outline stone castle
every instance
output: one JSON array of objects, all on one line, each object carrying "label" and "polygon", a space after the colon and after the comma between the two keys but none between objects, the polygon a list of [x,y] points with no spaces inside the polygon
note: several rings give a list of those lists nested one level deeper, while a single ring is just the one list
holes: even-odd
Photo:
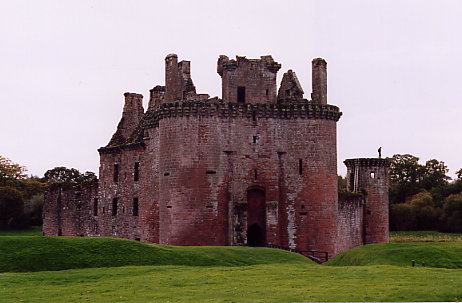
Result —
[{"label": "stone castle", "polygon": [[327,104],[327,62],[320,58],[312,60],[312,87],[311,100],[303,99],[304,92],[294,72],[290,70],[283,75],[279,90],[275,78],[281,66],[270,55],[256,59],[219,57],[216,70],[222,79],[222,99],[211,98],[206,94],[198,94],[192,80],[189,61],[178,62],[177,54],[169,54],[165,60],[165,86],[156,86],[151,90],[148,109],[144,112],[141,94],[126,93],[122,117],[112,138],[106,146],[99,149],[100,159],[99,182],[69,188],[55,187],[46,194],[44,210],[44,234],[70,236],[111,236],[172,245],[249,245],[256,246],[273,245],[305,251],[325,251],[331,256],[355,246],[388,241],[388,161],[380,158],[346,159],[348,191],[338,194],[336,124],[342,114],[336,106]]}]

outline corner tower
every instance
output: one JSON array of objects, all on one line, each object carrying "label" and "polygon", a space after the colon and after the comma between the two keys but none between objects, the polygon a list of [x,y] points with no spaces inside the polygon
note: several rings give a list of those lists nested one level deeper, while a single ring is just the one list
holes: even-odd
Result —
[{"label": "corner tower", "polygon": [[365,225],[363,240],[365,244],[389,242],[389,205],[388,190],[389,186],[388,169],[390,164],[388,160],[380,158],[359,158],[355,159],[347,159],[344,162],[347,167],[347,190],[351,192],[364,193],[366,203],[364,211]]},{"label": "corner tower", "polygon": [[226,56],[222,55],[218,58],[217,71],[222,78],[222,98],[224,102],[251,103],[251,104],[262,103],[275,103],[277,90],[276,85],[276,75],[281,66],[280,64],[273,60],[272,56],[261,56],[260,59],[248,59],[244,56],[236,56],[236,60],[230,59]]}]

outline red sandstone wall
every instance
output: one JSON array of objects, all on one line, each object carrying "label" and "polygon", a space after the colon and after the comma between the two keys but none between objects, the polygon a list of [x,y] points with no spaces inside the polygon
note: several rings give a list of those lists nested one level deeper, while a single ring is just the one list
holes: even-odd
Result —
[{"label": "red sandstone wall", "polygon": [[97,197],[98,187],[96,183],[79,186],[65,186],[58,185],[48,190],[45,196],[45,200],[43,212],[43,232],[45,236],[94,236],[98,235],[98,223],[92,211],[93,201]]},{"label": "red sandstone wall", "polygon": [[359,196],[354,198],[339,198],[338,227],[338,251],[341,252],[356,246],[363,245],[364,229],[364,201],[363,197]]},{"label": "red sandstone wall", "polygon": [[[335,121],[325,120],[295,120],[238,118],[200,117],[182,118],[167,118],[160,121],[159,131],[160,147],[160,195],[159,199],[160,215],[160,243],[187,245],[212,245],[245,244],[247,235],[247,189],[256,186],[263,188],[266,196],[267,242],[284,246],[289,246],[304,250],[324,250],[336,254],[337,221],[336,128]],[[299,170],[299,159],[303,162],[302,175]]]},{"label": "red sandstone wall", "polygon": [[[109,236],[133,239],[140,239],[142,234],[140,221],[147,216],[149,211],[145,208],[146,202],[144,196],[142,196],[142,190],[144,186],[148,186],[151,180],[145,176],[150,174],[144,166],[143,160],[144,148],[136,148],[138,149],[120,151],[111,153],[101,153],[100,160],[100,181],[98,219],[100,223],[100,232],[102,236]],[[140,176],[139,181],[134,181],[134,168],[135,162],[140,162]],[[133,198],[138,198],[139,202],[139,216],[133,216]],[[119,177],[118,182],[114,182],[114,164],[119,164]],[[113,216],[113,199],[117,197],[117,214]]]}]

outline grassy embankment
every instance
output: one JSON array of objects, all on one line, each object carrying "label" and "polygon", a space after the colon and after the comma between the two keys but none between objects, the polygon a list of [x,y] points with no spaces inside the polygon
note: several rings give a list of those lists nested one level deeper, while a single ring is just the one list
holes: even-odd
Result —
[{"label": "grassy embankment", "polygon": [[291,263],[303,264],[312,262],[303,256],[285,251],[265,248],[233,247],[184,247],[149,244],[124,239],[106,238],[60,237],[6,237],[0,237],[0,272],[17,272],[55,270],[102,267],[114,267],[136,265],[175,265],[198,266],[239,266],[260,264]]},{"label": "grassy embankment", "polygon": [[[389,264],[391,259],[396,259],[396,265],[342,266],[327,266],[314,264],[300,256],[283,251],[260,248],[232,247],[177,247],[158,245],[149,245],[133,241],[107,238],[82,238],[0,237],[0,255],[10,255],[0,260],[0,267],[7,263],[11,270],[21,270],[59,269],[73,267],[84,267],[158,264],[154,266],[130,266],[103,268],[91,268],[21,273],[0,273],[0,302],[79,302],[84,301],[99,302],[277,302],[330,301],[454,301],[462,299],[462,269],[410,267],[409,256],[418,261],[415,254],[423,250],[427,255],[439,246],[439,255],[446,253],[451,262],[432,263],[428,260],[428,266],[448,265],[460,268],[459,256],[462,243],[397,243],[373,245],[356,248],[364,250],[360,254],[353,249],[353,255],[363,255],[363,258]],[[28,269],[27,263],[44,263]],[[11,264],[16,264],[16,269],[12,269]],[[338,262],[336,258],[329,262]]]}]

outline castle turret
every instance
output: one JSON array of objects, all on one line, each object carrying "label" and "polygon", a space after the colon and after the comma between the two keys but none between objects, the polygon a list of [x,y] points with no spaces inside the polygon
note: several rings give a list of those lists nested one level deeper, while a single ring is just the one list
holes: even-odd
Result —
[{"label": "castle turret", "polygon": [[379,243],[389,242],[389,203],[388,192],[389,188],[388,169],[390,164],[388,160],[380,158],[361,158],[357,159],[347,159],[344,162],[347,167],[347,189],[352,192],[364,193],[366,202],[365,211],[365,227],[364,244]]},{"label": "castle turret", "polygon": [[224,102],[243,103],[249,103],[253,104],[260,103],[276,103],[276,75],[281,66],[279,63],[275,62],[271,56],[261,56],[260,59],[248,59],[243,56],[236,56],[236,60],[231,60],[226,56],[221,55],[218,60],[217,67],[217,71],[222,78],[222,98]]},{"label": "castle turret", "polygon": [[181,89],[182,85],[180,76],[179,71],[178,60],[178,56],[175,54],[169,54],[165,59],[165,100],[168,102],[173,102],[182,99],[182,91]]},{"label": "castle turret", "polygon": [[327,63],[324,59],[320,58],[312,59],[312,101],[316,103],[327,104]]}]

